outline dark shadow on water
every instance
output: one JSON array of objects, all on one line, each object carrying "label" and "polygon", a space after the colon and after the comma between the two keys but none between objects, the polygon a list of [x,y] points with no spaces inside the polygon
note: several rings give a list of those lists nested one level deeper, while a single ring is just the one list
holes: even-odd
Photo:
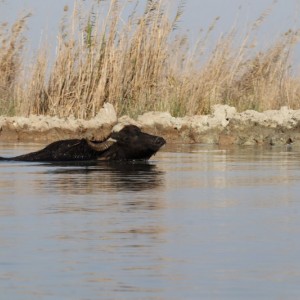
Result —
[{"label": "dark shadow on water", "polygon": [[49,177],[47,181],[42,183],[49,189],[56,191],[60,189],[68,190],[71,193],[85,193],[87,192],[94,193],[101,189],[102,192],[109,191],[126,191],[130,192],[156,189],[164,185],[164,181],[165,174],[156,164],[142,161],[138,161],[134,162],[79,162],[63,163],[41,164],[47,167],[45,172]]}]

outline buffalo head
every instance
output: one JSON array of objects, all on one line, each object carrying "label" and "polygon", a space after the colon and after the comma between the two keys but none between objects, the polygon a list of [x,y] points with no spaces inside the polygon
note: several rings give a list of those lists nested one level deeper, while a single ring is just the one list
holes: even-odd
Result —
[{"label": "buffalo head", "polygon": [[94,146],[90,145],[94,150],[98,150],[100,154],[98,159],[103,160],[137,160],[142,159],[147,160],[159,150],[166,142],[162,137],[157,136],[148,134],[141,131],[141,129],[136,126],[132,125],[128,125],[124,127],[120,131],[111,133],[111,134],[108,140]]}]

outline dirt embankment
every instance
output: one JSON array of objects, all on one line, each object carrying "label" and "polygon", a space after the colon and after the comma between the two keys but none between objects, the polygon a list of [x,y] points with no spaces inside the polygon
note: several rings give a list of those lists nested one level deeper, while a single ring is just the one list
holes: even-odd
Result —
[{"label": "dirt embankment", "polygon": [[101,140],[108,136],[112,129],[116,130],[124,124],[135,124],[142,128],[146,132],[158,134],[166,138],[167,142],[182,143],[200,143],[230,145],[281,145],[291,143],[300,144],[300,110],[291,110],[284,106],[279,110],[266,111],[261,113],[250,110],[238,113],[235,108],[225,105],[218,105],[214,106],[212,115],[206,115],[178,118],[172,117],[168,112],[149,112],[140,116],[135,120],[125,116],[118,119],[115,111],[112,105],[106,103],[96,117],[90,120],[82,120],[71,118],[60,119],[56,117],[40,116],[32,116],[28,118],[20,117],[0,117],[0,141],[28,141],[49,142],[60,139],[75,138],[87,138],[97,140]]}]

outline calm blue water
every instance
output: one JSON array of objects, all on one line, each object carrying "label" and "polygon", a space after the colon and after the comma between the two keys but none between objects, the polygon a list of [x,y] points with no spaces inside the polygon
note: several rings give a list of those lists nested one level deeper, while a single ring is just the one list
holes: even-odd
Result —
[{"label": "calm blue water", "polygon": [[[168,146],[148,163],[114,164],[67,165],[11,162],[0,162],[0,285],[1,299],[9,300],[62,299],[79,300],[118,299],[139,300],[164,299],[300,299],[300,149],[270,148],[245,148],[221,149],[200,145]],[[1,156],[25,153],[41,147],[35,144],[0,144]]]}]

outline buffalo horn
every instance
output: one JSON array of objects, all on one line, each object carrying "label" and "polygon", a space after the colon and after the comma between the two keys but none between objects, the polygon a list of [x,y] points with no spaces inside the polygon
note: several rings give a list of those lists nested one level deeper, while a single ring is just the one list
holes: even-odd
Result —
[{"label": "buffalo horn", "polygon": [[88,145],[94,150],[100,152],[107,150],[108,148],[112,146],[115,142],[114,140],[110,139],[109,139],[105,141],[100,143],[95,143],[89,140],[87,140]]}]

